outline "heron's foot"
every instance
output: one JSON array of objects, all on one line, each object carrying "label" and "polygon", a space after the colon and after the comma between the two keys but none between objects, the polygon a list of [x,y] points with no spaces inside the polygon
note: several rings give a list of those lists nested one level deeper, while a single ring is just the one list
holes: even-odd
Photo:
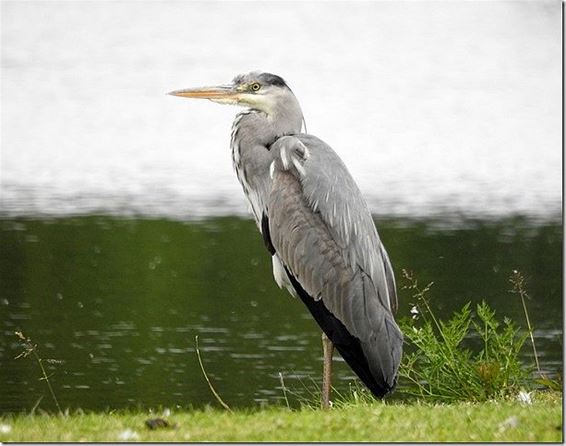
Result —
[{"label": "heron's foot", "polygon": [[322,384],[321,405],[323,409],[328,409],[330,406],[331,380],[332,374],[332,359],[333,351],[334,347],[331,340],[330,340],[323,331],[322,335],[323,355],[323,377]]}]

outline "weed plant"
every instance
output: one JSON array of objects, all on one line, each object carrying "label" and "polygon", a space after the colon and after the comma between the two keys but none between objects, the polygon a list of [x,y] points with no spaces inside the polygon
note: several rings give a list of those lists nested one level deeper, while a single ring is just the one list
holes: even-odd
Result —
[{"label": "weed plant", "polygon": [[[34,358],[40,369],[42,375],[39,379],[45,382],[56,406],[58,410],[59,414],[63,414],[60,406],[50,381],[46,370],[43,364],[44,360],[39,354],[38,347],[30,338],[25,336],[22,332],[16,330],[15,334],[18,338],[23,348],[23,350],[15,359],[30,357]],[[45,361],[52,364],[60,364],[62,361],[54,359],[46,359]],[[40,398],[32,410],[32,413],[39,404]]]},{"label": "weed plant", "polygon": [[[530,387],[534,381],[530,378],[533,367],[524,366],[519,359],[519,354],[527,338],[532,331],[530,325],[528,333],[522,334],[517,326],[508,318],[498,321],[495,312],[484,302],[478,305],[473,313],[469,302],[446,321],[439,320],[435,315],[429,303],[428,296],[432,283],[421,288],[412,274],[404,270],[403,275],[409,284],[404,288],[412,290],[415,301],[411,310],[412,318],[406,318],[400,321],[402,331],[413,351],[405,353],[400,369],[400,376],[408,380],[408,385],[403,391],[409,394],[431,400],[447,402],[467,400],[476,402],[516,395],[521,391]],[[480,338],[482,347],[479,352],[474,352],[463,345],[464,340],[471,337]]]}]

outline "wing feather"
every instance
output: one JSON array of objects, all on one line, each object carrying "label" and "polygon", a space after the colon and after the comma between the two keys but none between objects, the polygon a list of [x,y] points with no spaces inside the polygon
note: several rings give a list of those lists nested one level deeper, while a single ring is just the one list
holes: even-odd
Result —
[{"label": "wing feather", "polygon": [[[353,271],[359,266],[370,278],[377,289],[379,297],[385,307],[395,311],[397,306],[397,301],[394,275],[388,255],[380,240],[368,207],[354,180],[341,160],[331,148],[322,141],[311,135],[283,136],[273,144],[271,150],[275,153],[285,153],[285,160],[277,159],[273,162],[274,175],[276,170],[290,173],[299,181],[301,188],[301,195],[313,213],[319,215],[321,221],[326,227],[333,241],[342,249],[340,256],[344,258]],[[298,170],[294,167],[299,162],[303,170]]]},{"label": "wing feather", "polygon": [[[294,137],[281,138],[277,143],[286,145],[282,151],[288,159],[274,162],[271,192],[267,202],[271,240],[279,259],[307,293],[315,300],[322,299],[323,304],[359,342],[373,376],[390,389],[394,386],[402,349],[402,336],[393,318],[390,300],[396,291],[388,289],[395,284],[386,275],[392,274],[390,263],[380,242],[368,209],[360,193],[343,164],[330,148],[318,140],[306,136],[301,138],[301,145],[308,150],[309,158],[300,160],[300,154],[293,150]],[[340,185],[327,183],[331,179],[340,178]],[[301,162],[302,169],[296,169],[294,160]],[[355,223],[360,232],[357,238],[354,233]],[[329,192],[328,199],[320,200]],[[324,166],[327,172],[319,167]]]}]

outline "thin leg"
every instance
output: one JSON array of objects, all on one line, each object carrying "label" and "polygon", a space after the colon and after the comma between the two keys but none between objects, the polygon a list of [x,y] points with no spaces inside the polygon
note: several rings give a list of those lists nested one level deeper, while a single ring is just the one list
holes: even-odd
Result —
[{"label": "thin leg", "polygon": [[330,406],[331,378],[332,372],[332,358],[334,347],[331,341],[323,331],[322,335],[323,355],[323,376],[322,387],[321,404],[323,409],[328,409]]}]

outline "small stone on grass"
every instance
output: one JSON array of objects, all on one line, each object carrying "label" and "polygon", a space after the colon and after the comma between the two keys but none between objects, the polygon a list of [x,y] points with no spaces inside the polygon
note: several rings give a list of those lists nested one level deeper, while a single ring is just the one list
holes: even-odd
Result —
[{"label": "small stone on grass", "polygon": [[153,418],[145,421],[145,424],[149,429],[154,430],[164,428],[169,428],[174,427],[176,426],[172,425],[166,420],[162,418]]}]

